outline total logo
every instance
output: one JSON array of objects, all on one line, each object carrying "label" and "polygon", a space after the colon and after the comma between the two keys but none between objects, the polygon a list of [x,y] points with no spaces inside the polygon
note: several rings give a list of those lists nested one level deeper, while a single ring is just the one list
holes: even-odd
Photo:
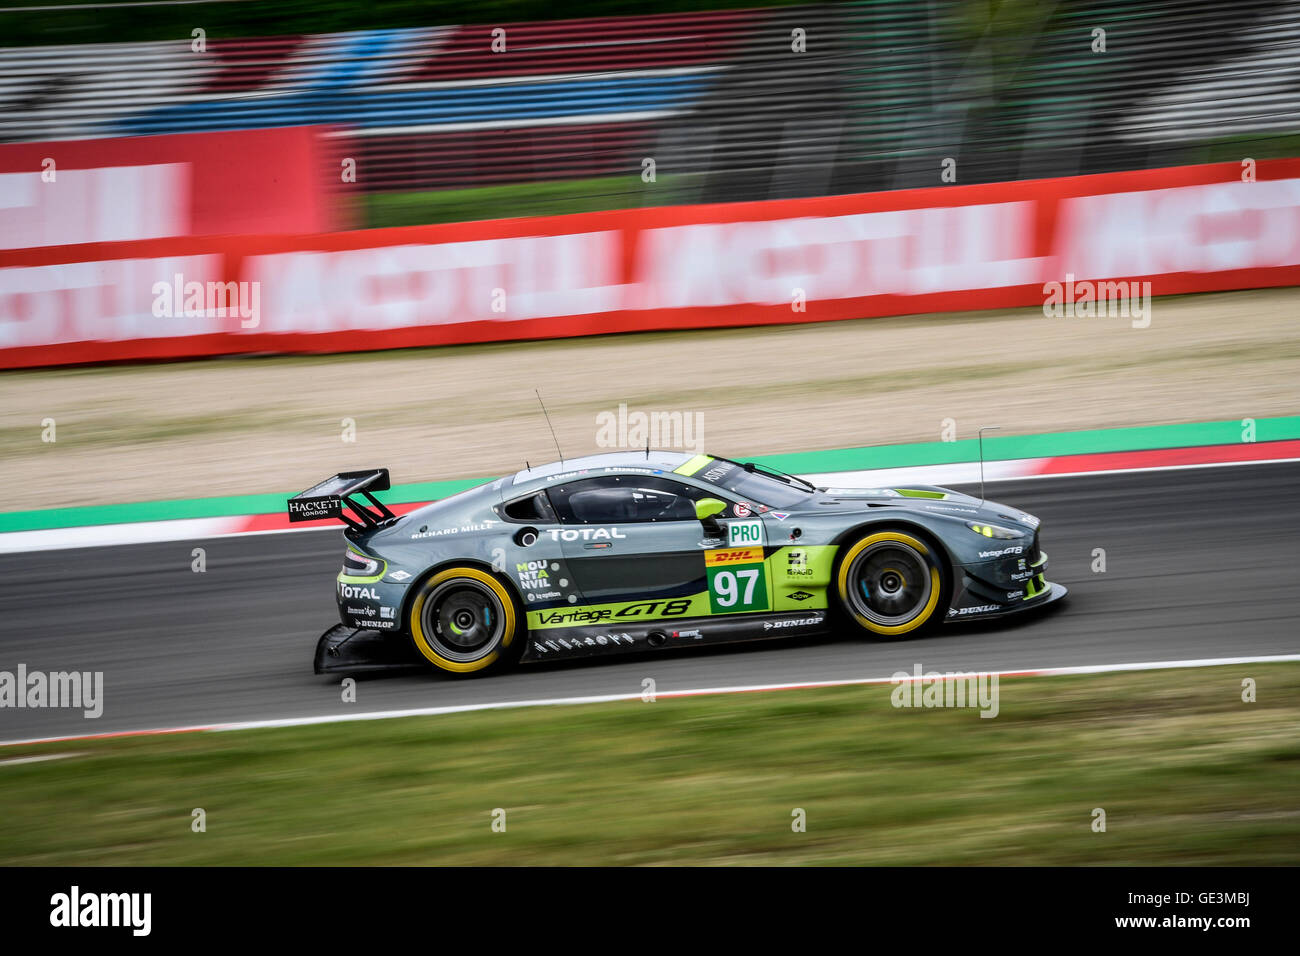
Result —
[{"label": "total logo", "polygon": [[379,600],[378,596],[374,589],[370,587],[363,587],[345,584],[340,583],[339,588],[340,596],[344,598],[357,598],[373,600]]},{"label": "total logo", "polygon": [[616,528],[605,528],[601,527],[589,528],[551,529],[545,532],[550,535],[552,540],[574,541],[581,540],[588,541],[618,539],[625,539],[627,536]]}]

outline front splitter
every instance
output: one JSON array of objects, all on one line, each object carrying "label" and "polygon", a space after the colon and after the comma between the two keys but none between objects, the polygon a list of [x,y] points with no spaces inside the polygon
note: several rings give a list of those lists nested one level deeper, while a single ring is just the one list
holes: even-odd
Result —
[{"label": "front splitter", "polygon": [[944,622],[948,624],[983,621],[1023,614],[1027,614],[1059,601],[1068,595],[1068,589],[1059,583],[1048,582],[1049,591],[1045,596],[1017,605],[1010,605],[995,611],[989,611],[977,614],[950,613]]}]

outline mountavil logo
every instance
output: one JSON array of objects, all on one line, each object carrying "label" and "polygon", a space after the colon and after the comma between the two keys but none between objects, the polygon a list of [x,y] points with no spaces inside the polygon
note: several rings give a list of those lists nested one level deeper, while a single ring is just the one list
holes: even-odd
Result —
[{"label": "mountavil logo", "polygon": [[340,596],[344,598],[354,598],[374,600],[379,600],[378,596],[374,589],[369,587],[351,585],[340,583],[339,588]]},{"label": "mountavil logo", "polygon": [[588,541],[618,539],[625,539],[627,536],[617,528],[592,527],[569,529],[550,529],[544,533],[550,534],[552,541],[574,541],[581,540]]},{"label": "mountavil logo", "polygon": [[763,626],[765,630],[781,628],[788,628],[809,626],[819,624],[824,620],[824,616],[815,616],[806,618],[774,621],[765,621]]},{"label": "mountavil logo", "polygon": [[586,610],[582,609],[567,611],[540,612],[538,619],[540,623],[545,625],[597,623],[612,619],[656,615],[666,616],[679,616],[688,612],[691,602],[685,598],[671,601],[651,601],[628,605],[617,610],[603,608]]},{"label": "mountavil logo", "polygon": [[1021,554],[1023,551],[1023,546],[1011,546],[1000,550],[984,551],[979,552],[979,557],[983,559],[996,558],[1013,554]]}]

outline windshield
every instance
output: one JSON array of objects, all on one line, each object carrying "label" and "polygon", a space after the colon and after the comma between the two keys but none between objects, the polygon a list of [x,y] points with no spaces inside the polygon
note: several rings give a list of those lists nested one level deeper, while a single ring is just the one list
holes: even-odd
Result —
[{"label": "windshield", "polygon": [[802,482],[802,479],[792,478],[788,480],[761,472],[747,470],[742,464],[724,459],[716,459],[696,476],[743,500],[777,508],[790,507],[805,500],[810,493],[810,487],[789,482]]}]

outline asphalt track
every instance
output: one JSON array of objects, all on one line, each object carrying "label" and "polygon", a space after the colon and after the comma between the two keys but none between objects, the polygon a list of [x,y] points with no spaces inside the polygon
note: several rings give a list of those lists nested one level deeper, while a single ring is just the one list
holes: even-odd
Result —
[{"label": "asphalt track", "polygon": [[[931,636],[889,643],[852,637],[794,640],[644,655],[617,660],[531,665],[497,677],[457,679],[423,671],[359,679],[356,704],[342,702],[337,679],[312,674],[315,640],[335,619],[333,588],[343,546],[340,530],[240,536],[198,541],[0,555],[0,571],[7,583],[0,637],[0,670],[104,671],[104,713],[88,720],[77,710],[0,708],[0,741],[253,720],[574,696],[641,693],[643,678],[653,677],[660,693],[696,688],[884,677],[919,663],[927,670],[1010,670],[1299,652],[1300,638],[1293,614],[1300,595],[1300,462],[1263,464],[989,483],[988,494],[1043,518],[1042,545],[1051,557],[1049,578],[1069,586],[1072,594],[1055,610],[1018,620],[945,626]],[[191,570],[194,547],[206,549],[206,572]],[[1105,549],[1106,573],[1091,571],[1096,548]]]}]

